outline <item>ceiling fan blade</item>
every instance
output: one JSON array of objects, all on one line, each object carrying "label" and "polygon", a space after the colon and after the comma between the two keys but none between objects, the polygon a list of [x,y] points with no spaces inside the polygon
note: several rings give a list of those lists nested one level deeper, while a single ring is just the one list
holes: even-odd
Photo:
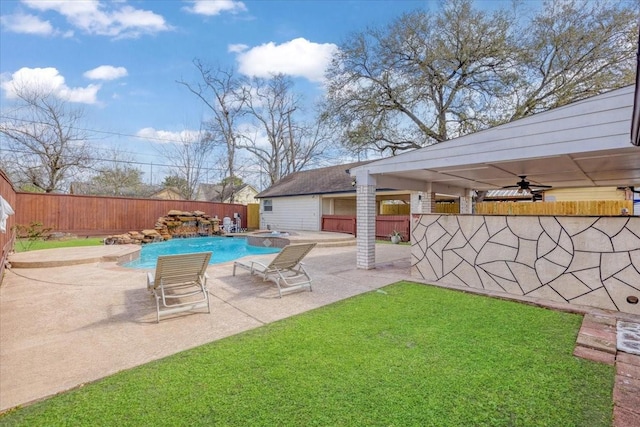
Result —
[{"label": "ceiling fan blade", "polygon": [[552,188],[552,186],[548,185],[542,185],[530,184],[530,187],[539,188]]},{"label": "ceiling fan blade", "polygon": [[552,186],[546,185],[537,185],[526,181],[527,175],[519,175],[520,181],[517,182],[516,185],[511,185],[502,187],[502,189],[518,189],[520,192],[527,191],[531,192],[535,190],[532,189],[545,189],[552,188]]}]

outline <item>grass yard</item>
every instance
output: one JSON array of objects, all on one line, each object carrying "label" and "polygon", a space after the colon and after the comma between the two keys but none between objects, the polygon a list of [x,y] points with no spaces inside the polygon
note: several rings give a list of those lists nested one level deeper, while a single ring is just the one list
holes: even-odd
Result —
[{"label": "grass yard", "polygon": [[14,248],[16,252],[22,252],[34,250],[71,247],[92,246],[103,245],[103,238],[99,237],[92,237],[90,238],[80,238],[64,240],[35,240],[31,241],[18,239],[15,243]]},{"label": "grass yard", "polygon": [[505,301],[402,281],[375,292],[371,292],[123,372],[25,408],[15,410],[0,418],[0,425],[54,426],[58,425],[275,426],[611,426],[614,368],[571,356],[582,317]]}]

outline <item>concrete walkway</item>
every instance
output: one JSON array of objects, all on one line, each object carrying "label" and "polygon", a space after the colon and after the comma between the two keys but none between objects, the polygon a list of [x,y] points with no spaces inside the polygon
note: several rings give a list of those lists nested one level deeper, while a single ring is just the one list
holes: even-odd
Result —
[{"label": "concrete walkway", "polygon": [[[105,261],[100,257],[89,263],[43,268],[14,268],[6,272],[0,292],[0,411],[47,397],[129,368],[310,310],[408,278],[410,266],[410,246],[382,244],[376,247],[377,268],[373,270],[356,270],[356,247],[316,247],[305,259],[305,264],[314,279],[313,292],[294,293],[279,299],[276,286],[243,272],[232,277],[232,263],[213,265],[207,269],[210,276],[211,314],[185,313],[164,319],[157,325],[155,302],[146,290],[146,270],[133,270],[118,266],[115,261]],[[98,256],[99,249],[76,248],[63,253],[69,260]],[[30,253],[41,261],[53,261],[56,257],[36,252]],[[126,249],[103,246],[105,254]]]}]

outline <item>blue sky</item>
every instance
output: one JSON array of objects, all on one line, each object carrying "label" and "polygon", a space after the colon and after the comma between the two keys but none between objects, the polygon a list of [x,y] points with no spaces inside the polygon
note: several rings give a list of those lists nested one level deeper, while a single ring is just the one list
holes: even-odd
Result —
[{"label": "blue sky", "polygon": [[[205,111],[197,99],[175,80],[197,81],[197,71],[192,62],[196,58],[213,65],[234,66],[244,75],[266,76],[271,72],[282,72],[295,78],[296,91],[303,93],[309,105],[322,94],[322,74],[331,54],[349,33],[363,30],[368,26],[380,26],[411,10],[438,7],[434,0],[378,0],[360,1],[336,0],[190,1],[168,0],[160,1],[36,0],[2,1],[0,5],[0,68],[1,106],[4,111],[11,103],[11,86],[16,81],[51,85],[62,98],[85,110],[83,126],[101,137],[94,142],[99,147],[115,145],[141,161],[161,163],[162,159],[153,148],[153,139],[136,138],[130,136],[177,138],[180,131],[197,129]],[[485,1],[477,4],[491,7],[498,2]]]}]

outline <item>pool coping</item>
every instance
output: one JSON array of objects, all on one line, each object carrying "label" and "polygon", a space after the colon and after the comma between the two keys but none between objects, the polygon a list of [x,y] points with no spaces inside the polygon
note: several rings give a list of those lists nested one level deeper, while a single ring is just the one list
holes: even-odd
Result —
[{"label": "pool coping", "polygon": [[128,245],[108,245],[47,249],[16,253],[10,254],[8,260],[12,268],[47,268],[85,264],[100,262],[115,262],[120,265],[133,260],[139,257],[141,249],[141,245],[126,244]]}]

